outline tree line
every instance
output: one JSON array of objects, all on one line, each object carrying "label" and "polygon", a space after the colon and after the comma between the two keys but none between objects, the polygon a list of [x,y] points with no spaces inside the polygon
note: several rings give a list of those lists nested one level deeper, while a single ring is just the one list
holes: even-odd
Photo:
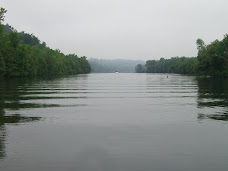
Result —
[{"label": "tree line", "polygon": [[198,39],[197,42],[198,53],[197,60],[198,58],[197,72],[201,75],[208,75],[214,77],[228,77],[228,35],[225,35],[223,40],[219,41],[220,40],[216,40],[211,43],[208,45],[206,45],[202,39]]},{"label": "tree line", "polygon": [[2,7],[0,10],[0,77],[7,78],[17,77],[38,76],[50,76],[54,75],[77,74],[88,73],[92,70],[85,56],[79,57],[74,54],[65,55],[58,50],[54,50],[46,46],[46,42],[41,42],[35,35],[22,32],[18,32],[12,27],[8,25],[3,25],[1,21],[4,21],[4,15],[7,11]]},{"label": "tree line", "polygon": [[160,60],[148,60],[145,65],[138,64],[136,67],[136,72],[139,73],[147,72],[148,73],[170,73],[189,74],[194,74],[195,72],[195,67],[197,64],[197,59],[193,57],[189,58],[185,57],[171,57],[173,58],[169,59],[160,58]]},{"label": "tree line", "polygon": [[159,60],[148,60],[145,65],[138,64],[135,68],[136,72],[139,73],[144,73],[142,72],[151,73],[169,73],[188,74],[192,74],[201,76],[222,77],[228,77],[228,35],[225,35],[223,40],[219,41],[220,40],[216,40],[211,43],[207,45],[206,45],[202,39],[198,39],[196,42],[198,51],[198,53],[197,57],[174,57],[170,59],[159,58],[161,59]]}]

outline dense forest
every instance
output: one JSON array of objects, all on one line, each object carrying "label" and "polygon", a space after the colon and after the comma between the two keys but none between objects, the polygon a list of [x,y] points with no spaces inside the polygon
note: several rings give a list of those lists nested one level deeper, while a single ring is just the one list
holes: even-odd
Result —
[{"label": "dense forest", "polygon": [[139,73],[147,72],[148,73],[170,73],[189,74],[194,74],[195,72],[195,68],[197,64],[197,58],[191,57],[192,58],[182,57],[174,57],[170,59],[169,59],[160,58],[160,60],[148,60],[145,65],[138,64],[136,67],[136,72]]},{"label": "dense forest", "polygon": [[35,35],[22,32],[17,32],[14,28],[7,24],[3,26],[4,16],[7,11],[3,7],[0,10],[0,78],[24,77],[29,76],[48,76],[55,75],[76,74],[93,72],[100,73],[109,73],[117,71],[128,73],[128,72],[147,73],[167,73],[190,74],[215,77],[228,77],[228,35],[225,35],[222,41],[216,40],[211,43],[206,45],[202,39],[196,40],[198,52],[197,57],[173,57],[169,59],[160,58],[160,60],[149,60],[145,62],[137,60],[109,60],[90,58],[89,62],[85,56],[79,57],[74,54],[65,55],[58,50],[54,50],[48,47],[45,42],[41,42]]},{"label": "dense forest", "polygon": [[174,57],[170,59],[166,59],[162,58],[159,60],[148,60],[145,65],[138,64],[135,68],[136,72],[139,73],[147,72],[148,73],[168,73],[189,74],[193,74],[201,76],[222,77],[228,77],[228,35],[225,35],[223,40],[219,41],[218,39],[214,41],[208,45],[206,45],[202,39],[199,39],[195,42],[197,43],[198,53],[197,57],[189,57],[191,58],[183,57]]},{"label": "dense forest", "polygon": [[95,73],[112,73],[118,70],[118,72],[125,73],[134,73],[135,71],[135,67],[137,64],[141,64],[144,65],[145,63],[145,61],[136,60],[132,60],[116,59],[111,60],[110,58],[109,60],[103,59],[91,58],[90,57],[89,62],[91,66],[91,71]]},{"label": "dense forest", "polygon": [[88,73],[92,70],[85,56],[79,58],[77,55],[73,54],[65,55],[58,50],[54,50],[46,46],[46,42],[41,42],[35,35],[22,32],[18,32],[12,27],[8,25],[3,25],[1,21],[4,21],[4,15],[6,11],[3,7],[0,10],[0,77],[3,78],[21,77],[32,76],[49,76],[56,75],[75,74]]},{"label": "dense forest", "polygon": [[198,60],[197,71],[199,74],[200,75],[208,75],[214,77],[228,77],[228,35],[225,35],[223,40],[219,41],[220,40],[216,40],[209,44],[210,45],[205,45],[204,41],[202,39],[198,39],[197,42],[198,54],[197,58]]}]

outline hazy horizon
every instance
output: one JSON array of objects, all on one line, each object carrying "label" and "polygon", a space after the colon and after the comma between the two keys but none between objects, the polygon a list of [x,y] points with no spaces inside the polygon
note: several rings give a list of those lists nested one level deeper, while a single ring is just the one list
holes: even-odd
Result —
[{"label": "hazy horizon", "polygon": [[38,1],[32,0],[22,0],[18,1],[8,0],[2,0],[0,6],[7,10],[5,22],[12,26],[19,31],[24,31],[35,35],[42,41],[46,42],[49,47],[54,49],[58,49],[65,54],[74,53],[80,56],[86,56],[89,58],[112,59],[145,60],[158,59],[162,57],[166,59],[177,56],[193,57],[197,55],[196,39],[201,38],[208,44],[217,39],[221,40],[227,32],[228,23],[223,20],[228,14],[226,7],[228,6],[228,1],[224,0],[217,1],[215,0],[194,0],[190,1],[184,0],[149,0],[120,0],[95,0],[79,0],[75,1],[71,0],[60,0],[56,1],[52,0],[42,0]]}]

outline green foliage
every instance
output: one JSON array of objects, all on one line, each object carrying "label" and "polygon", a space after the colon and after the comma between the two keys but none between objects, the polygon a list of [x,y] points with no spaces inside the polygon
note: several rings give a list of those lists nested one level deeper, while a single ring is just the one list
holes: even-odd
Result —
[{"label": "green foliage", "polygon": [[199,40],[198,38],[196,42],[197,46],[197,49],[200,50],[204,48],[205,48],[205,44],[203,40],[199,38]]},{"label": "green foliage", "polygon": [[0,77],[3,77],[5,75],[6,69],[5,63],[3,58],[1,54],[0,55]]},{"label": "green foliage", "polygon": [[0,23],[1,25],[2,21],[4,21],[5,16],[4,16],[7,11],[6,9],[5,11],[5,9],[1,7],[0,10]]},{"label": "green foliage", "polygon": [[33,34],[29,34],[24,32],[21,32],[19,35],[20,42],[23,44],[27,44],[32,46],[39,45],[40,44],[40,40],[35,36]]},{"label": "green foliage", "polygon": [[135,67],[136,73],[144,73],[145,71],[145,67],[141,64],[139,64]]},{"label": "green foliage", "polygon": [[225,35],[223,40],[219,41],[220,40],[216,40],[211,43],[208,45],[204,45],[204,47],[202,48],[198,48],[198,54],[197,59],[198,57],[198,62],[197,73],[200,75],[216,77],[228,77],[228,35]]},{"label": "green foliage", "polygon": [[4,30],[3,34],[7,34],[16,30],[11,26],[7,24],[5,25],[4,26]]},{"label": "green foliage", "polygon": [[188,74],[194,74],[197,63],[197,58],[191,57],[192,58],[182,57],[172,57],[174,58],[168,59],[160,58],[160,60],[150,60],[146,61],[145,68],[146,69],[140,70],[140,65],[137,65],[136,70],[138,73],[143,71],[149,73],[169,73]]},{"label": "green foliage", "polygon": [[[23,30],[22,33],[21,31],[18,35],[18,38],[21,44],[26,44],[32,46],[39,45],[39,46],[44,48],[46,47],[46,43],[45,42],[41,42],[43,43],[41,44],[39,39],[35,36],[32,34],[25,33]],[[6,35],[16,31],[13,27],[7,24],[5,26],[4,24],[4,29],[3,34]]]},{"label": "green foliage", "polygon": [[91,68],[85,56],[84,56],[80,58],[79,61],[81,68],[84,74],[85,73],[90,73],[91,72]]},{"label": "green foliage", "polygon": [[[152,73],[167,73],[190,74],[196,74],[201,76],[220,77],[224,77],[228,78],[228,35],[225,35],[223,40],[219,41],[218,39],[214,41],[208,45],[206,45],[202,39],[197,39],[196,44],[197,44],[198,54],[197,58],[175,57],[176,58],[166,59],[162,58],[159,60],[150,60],[146,61],[145,70],[145,72]],[[136,72],[141,72],[139,64],[136,68]]]},{"label": "green foliage", "polygon": [[[92,70],[87,60],[84,56],[80,58],[75,54],[69,55],[65,55],[58,50],[54,50],[47,47],[45,42],[40,43],[40,41],[37,37],[32,34],[28,34],[23,32],[19,33],[9,25],[4,25],[0,24],[0,77],[5,77],[9,78],[16,77],[39,76],[44,76],[72,74],[88,73]],[[4,17],[5,10],[1,7],[0,16],[1,21],[3,21]],[[8,29],[4,33],[4,28]]]}]

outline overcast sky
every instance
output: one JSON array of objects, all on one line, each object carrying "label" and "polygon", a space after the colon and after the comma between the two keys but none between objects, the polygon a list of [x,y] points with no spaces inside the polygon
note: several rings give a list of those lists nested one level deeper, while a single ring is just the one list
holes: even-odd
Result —
[{"label": "overcast sky", "polygon": [[84,56],[107,59],[139,59],[146,60],[151,59],[168,58],[176,56],[197,56],[196,39],[201,37],[207,44],[217,39],[221,40],[228,31],[228,23],[227,19],[228,15],[228,0],[1,0],[0,5],[7,10],[5,21],[19,31],[23,31],[34,34],[42,41],[46,42],[48,46],[54,49],[60,49],[64,54],[74,53],[80,56]]}]

